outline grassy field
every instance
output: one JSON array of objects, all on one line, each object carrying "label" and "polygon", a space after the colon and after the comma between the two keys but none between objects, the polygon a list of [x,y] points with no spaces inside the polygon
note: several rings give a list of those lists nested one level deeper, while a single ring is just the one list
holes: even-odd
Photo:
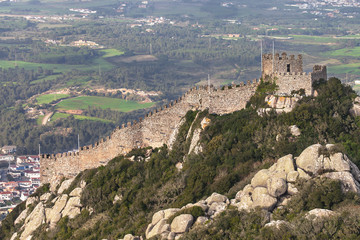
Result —
[{"label": "grassy field", "polygon": [[42,125],[42,121],[44,117],[44,115],[40,115],[36,120],[38,125]]},{"label": "grassy field", "polygon": [[57,24],[51,23],[53,24],[49,23],[39,23],[38,25],[37,23],[37,28],[41,29],[46,28],[57,28],[70,27],[73,25],[65,24]]},{"label": "grassy field", "polygon": [[120,56],[124,54],[124,52],[122,51],[120,51],[116,49],[104,49],[99,52],[105,53],[106,54],[101,57],[105,58],[117,56]]},{"label": "grassy field", "polygon": [[140,103],[133,101],[128,101],[121,99],[110,98],[106,97],[88,96],[81,96],[75,98],[67,99],[57,104],[58,109],[71,110],[86,109],[90,106],[100,107],[101,109],[105,109],[109,108],[113,110],[124,112],[129,112],[135,110],[147,108],[152,106],[156,103]]},{"label": "grassy field", "polygon": [[295,41],[311,42],[326,43],[335,43],[339,40],[331,36],[326,37],[324,36],[318,36],[300,35],[289,35],[289,37],[293,37]]},{"label": "grassy field", "polygon": [[342,39],[360,39],[360,34],[356,34],[358,35],[348,35],[337,37],[335,38]]},{"label": "grassy field", "polygon": [[26,70],[37,70],[40,65],[43,69],[47,69],[52,70],[56,73],[63,73],[68,72],[74,69],[81,71],[86,71],[90,70],[99,69],[99,68],[104,71],[112,69],[114,66],[113,64],[105,60],[105,59],[101,57],[96,59],[91,64],[87,65],[78,65],[58,64],[54,64],[38,63],[19,61],[12,61],[0,60],[0,67],[5,68],[3,69],[11,68],[15,68],[17,65],[19,68],[23,68]]},{"label": "grassy field", "polygon": [[334,66],[328,66],[328,72],[331,74],[343,74],[347,73],[356,74],[360,74],[360,63],[352,63],[350,64],[345,64]]},{"label": "grassy field", "polygon": [[59,74],[55,74],[57,75],[50,75],[43,78],[38,79],[31,82],[31,84],[42,83],[40,82],[47,81],[51,81],[55,80],[60,76],[62,75]]},{"label": "grassy field", "polygon": [[[108,123],[112,121],[104,119],[99,118],[86,116],[80,115],[73,115],[75,119],[82,120],[90,120],[95,121],[108,122]],[[51,117],[51,121],[49,122],[53,122],[57,120],[62,118],[66,118],[72,115],[70,114],[57,112]],[[41,121],[40,119],[40,123],[41,125]]]},{"label": "grassy field", "polygon": [[44,104],[48,104],[53,101],[63,98],[69,97],[71,95],[67,94],[45,94],[47,95],[42,95],[36,98],[37,102],[39,105]]},{"label": "grassy field", "polygon": [[66,82],[66,86],[70,87],[75,85],[84,87],[87,86],[90,80],[91,79],[87,76],[78,76],[80,77],[73,78],[70,80]]},{"label": "grassy field", "polygon": [[323,54],[326,56],[333,56],[331,57],[343,56],[356,57],[360,56],[360,47],[357,47],[353,48],[345,48],[332,51],[326,52]]}]

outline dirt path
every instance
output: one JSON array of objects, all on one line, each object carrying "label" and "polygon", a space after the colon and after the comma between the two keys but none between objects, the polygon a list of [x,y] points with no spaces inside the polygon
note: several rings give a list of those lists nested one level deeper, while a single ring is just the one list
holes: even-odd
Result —
[{"label": "dirt path", "polygon": [[55,112],[51,112],[47,114],[46,114],[43,119],[42,121],[42,125],[46,125],[48,121],[48,120],[54,113]]}]

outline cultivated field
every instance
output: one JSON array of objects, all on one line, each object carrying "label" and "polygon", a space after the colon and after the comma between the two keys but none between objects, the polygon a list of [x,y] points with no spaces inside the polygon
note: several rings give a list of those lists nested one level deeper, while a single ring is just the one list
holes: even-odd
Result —
[{"label": "cultivated field", "polygon": [[328,72],[331,74],[344,74],[348,73],[353,74],[360,74],[360,63],[353,63],[349,64],[345,64],[334,66],[329,66],[328,68]]},{"label": "cultivated field", "polygon": [[115,49],[104,49],[99,52],[105,53],[106,54],[101,57],[105,58],[119,56],[123,55],[124,53],[125,52]]},{"label": "cultivated field", "polygon": [[[95,117],[86,116],[80,115],[73,115],[75,119],[82,120],[88,120],[104,122],[112,122],[108,120]],[[62,118],[66,118],[70,116],[71,116],[71,114],[56,112],[51,118],[50,122],[53,122],[57,120]]]},{"label": "cultivated field", "polygon": [[95,59],[91,64],[87,65],[83,64],[79,65],[61,64],[55,64],[37,63],[21,61],[12,61],[0,60],[0,66],[5,69],[9,68],[13,68],[17,66],[20,68],[24,68],[26,70],[37,70],[39,66],[40,67],[54,71],[54,73],[65,73],[70,71],[74,69],[81,71],[94,70],[99,68],[104,71],[112,69],[114,66],[113,64],[107,61],[102,57]]},{"label": "cultivated field", "polygon": [[359,57],[360,55],[360,47],[355,47],[353,48],[345,48],[332,51],[325,52],[324,55],[327,56],[331,56],[336,57],[340,56],[353,57]]},{"label": "cultivated field", "polygon": [[47,95],[43,95],[39,96],[36,98],[37,102],[39,105],[44,104],[48,104],[53,101],[55,101],[59,99],[68,97],[71,95],[67,94],[45,94]]},{"label": "cultivated field", "polygon": [[133,101],[128,101],[121,99],[93,96],[81,96],[76,98],[66,99],[57,104],[57,109],[70,110],[76,110],[80,109],[81,110],[86,109],[91,106],[98,107],[102,109],[108,109],[124,112],[129,112],[135,110],[141,109],[148,108],[154,105],[156,103],[140,103]]}]

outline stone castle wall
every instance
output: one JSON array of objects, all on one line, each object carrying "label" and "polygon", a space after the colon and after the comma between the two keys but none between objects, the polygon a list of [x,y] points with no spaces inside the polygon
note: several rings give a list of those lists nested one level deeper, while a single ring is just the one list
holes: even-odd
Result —
[{"label": "stone castle wall", "polygon": [[312,83],[312,78],[311,73],[302,72],[300,73],[274,73],[276,85],[279,87],[276,93],[277,94],[286,95],[290,95],[293,90],[298,90],[302,88],[305,90],[305,95],[309,96],[313,94]]},{"label": "stone castle wall", "polygon": [[279,87],[276,94],[290,95],[292,91],[302,89],[304,89],[307,96],[313,95],[313,86],[312,88],[313,83],[321,79],[327,80],[327,73],[326,66],[315,65],[313,68],[313,72],[308,73],[304,72],[288,73],[275,72],[272,76],[274,77],[276,83]]},{"label": "stone castle wall", "polygon": [[86,169],[93,168],[103,165],[118,155],[128,153],[132,149],[138,147],[159,147],[165,144],[170,144],[170,140],[180,121],[189,110],[202,110],[209,109],[209,113],[215,113],[220,115],[230,113],[244,108],[247,102],[254,93],[259,82],[255,80],[244,85],[228,87],[221,89],[202,87],[196,87],[191,89],[180,98],[172,103],[147,114],[145,118],[135,122],[119,127],[108,137],[93,145],[82,147],[78,153],[67,153],[47,155],[43,155],[41,158],[40,170],[42,183],[47,183],[52,178],[71,177]]},{"label": "stone castle wall", "polygon": [[[298,55],[297,58],[293,55],[288,56],[286,53],[281,53],[283,54],[276,53],[273,58],[273,54],[264,54],[262,57],[262,76],[264,80],[266,76],[269,76],[276,72],[279,73],[301,73],[303,72],[303,68],[302,55]],[[289,68],[288,70],[288,66],[289,64]]]}]

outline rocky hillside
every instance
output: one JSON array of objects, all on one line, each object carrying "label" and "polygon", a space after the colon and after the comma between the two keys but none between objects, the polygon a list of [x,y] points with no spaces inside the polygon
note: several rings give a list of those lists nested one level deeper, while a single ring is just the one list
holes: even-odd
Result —
[{"label": "rocky hillside", "polygon": [[104,166],[82,172],[75,178],[44,186],[28,200],[20,205],[1,223],[0,239],[194,239],[355,239],[360,233],[360,197],[360,170],[360,119],[353,114],[353,103],[356,96],[351,89],[342,85],[338,79],[331,79],[316,86],[318,94],[317,98],[303,97],[292,111],[279,114],[274,111],[258,114],[258,110],[266,105],[265,98],[274,89],[266,83],[260,85],[256,95],[249,101],[247,109],[224,116],[211,115],[206,112],[188,112],[178,129],[171,145],[158,148],[135,149],[127,155],[117,157]]}]

